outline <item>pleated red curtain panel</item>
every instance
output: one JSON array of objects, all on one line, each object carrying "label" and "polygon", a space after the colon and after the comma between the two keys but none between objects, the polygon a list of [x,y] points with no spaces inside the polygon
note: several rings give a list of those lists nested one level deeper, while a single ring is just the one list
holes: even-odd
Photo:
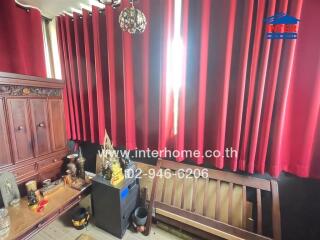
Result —
[{"label": "pleated red curtain panel", "polygon": [[[320,119],[319,115],[320,97],[320,32],[316,30],[320,21],[320,1],[285,0],[277,1],[254,0],[241,1],[231,0],[227,1],[211,0],[196,1],[192,0],[184,0],[182,8],[182,35],[186,48],[185,68],[179,103],[179,125],[176,140],[176,149],[200,149],[200,157],[193,159],[199,164],[210,160],[215,167],[246,171],[250,173],[263,173],[268,172],[273,176],[278,176],[282,170],[303,177],[320,178]],[[281,11],[299,19],[298,40],[266,40],[266,25],[263,19]],[[222,156],[208,159],[202,156],[207,149],[216,149],[224,153],[226,146],[238,150],[238,154],[228,158]]]},{"label": "pleated red curtain panel", "polygon": [[[66,117],[68,137],[75,140],[90,141],[94,143],[103,143],[105,128],[110,135],[115,146],[124,146],[128,149],[144,149],[149,148],[158,149],[159,138],[165,144],[171,133],[168,124],[164,115],[159,115],[160,109],[169,112],[170,105],[166,106],[166,89],[163,83],[165,63],[165,53],[166,45],[169,40],[172,21],[173,0],[160,1],[156,0],[149,1],[140,1],[135,5],[145,13],[148,23],[146,30],[143,34],[132,35],[121,30],[118,21],[119,14],[122,9],[130,5],[125,0],[120,8],[114,9],[107,5],[104,11],[94,7],[92,13],[85,10],[80,14],[74,13],[73,17],[67,16],[59,16],[57,21],[58,41],[62,66],[62,74],[67,83],[65,94]],[[163,106],[159,103],[163,101]]]},{"label": "pleated red curtain panel", "polygon": [[44,77],[46,77],[46,71],[43,39],[41,21],[41,15],[38,10],[30,8],[26,9],[19,6],[14,1],[8,0],[2,0],[0,3],[0,14],[1,18],[0,25],[0,71],[7,72],[29,75]]}]

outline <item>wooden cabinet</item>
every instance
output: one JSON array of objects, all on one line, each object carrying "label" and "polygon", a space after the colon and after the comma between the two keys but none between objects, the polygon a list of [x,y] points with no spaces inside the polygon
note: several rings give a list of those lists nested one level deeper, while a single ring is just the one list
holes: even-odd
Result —
[{"label": "wooden cabinet", "polygon": [[48,100],[46,99],[41,99],[35,98],[37,99],[30,99],[30,103],[31,117],[32,121],[31,122],[33,132],[34,140],[34,148],[35,156],[39,156],[50,153],[51,150],[49,133],[48,114]]},{"label": "wooden cabinet", "polygon": [[64,86],[64,82],[60,80],[48,79],[23,75],[4,73],[0,72],[0,143],[1,147],[0,162],[0,173],[4,171],[9,171],[14,173],[19,183],[32,179],[41,180],[59,175],[63,159],[68,154],[65,127],[65,122],[63,103],[62,90]]},{"label": "wooden cabinet", "polygon": [[63,101],[60,99],[49,99],[48,104],[49,114],[50,124],[51,138],[52,146],[53,150],[58,150],[62,149],[66,147],[66,140],[65,123],[64,110],[63,105]]},{"label": "wooden cabinet", "polygon": [[21,162],[30,159],[34,157],[33,149],[33,145],[31,135],[31,131],[29,122],[30,122],[28,110],[28,100],[20,98],[8,98],[7,102],[9,121],[13,151],[14,159],[15,163]]},{"label": "wooden cabinet", "polygon": [[0,143],[1,147],[0,162],[0,167],[3,166],[11,165],[13,163],[11,159],[10,149],[9,144],[9,137],[7,129],[6,119],[5,114],[5,110],[4,99],[0,98]]}]

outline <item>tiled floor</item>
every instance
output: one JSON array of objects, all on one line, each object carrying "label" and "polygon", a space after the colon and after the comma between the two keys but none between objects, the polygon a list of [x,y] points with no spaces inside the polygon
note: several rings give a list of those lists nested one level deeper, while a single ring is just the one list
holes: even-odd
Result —
[{"label": "tiled floor", "polygon": [[[56,220],[45,228],[32,238],[32,240],[74,240],[78,237],[83,233],[89,235],[96,240],[117,240],[117,238],[109,234],[103,230],[96,227],[95,225],[91,224],[88,225],[87,229],[79,230],[74,229],[70,224],[70,217],[67,213],[66,215]],[[134,233],[127,230],[122,240],[181,240],[177,237],[158,228],[154,226],[149,236],[145,236],[139,233]]]}]

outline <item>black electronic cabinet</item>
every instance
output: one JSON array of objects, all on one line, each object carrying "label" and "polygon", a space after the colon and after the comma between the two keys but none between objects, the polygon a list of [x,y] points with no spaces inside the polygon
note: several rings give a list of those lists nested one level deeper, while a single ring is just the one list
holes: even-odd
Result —
[{"label": "black electronic cabinet", "polygon": [[109,181],[105,180],[102,176],[97,175],[93,178],[92,193],[92,202],[93,214],[95,221],[96,226],[100,228],[105,230],[118,238],[122,238],[125,232],[129,225],[131,215],[135,208],[137,207],[139,198],[139,182],[138,178],[133,178],[125,179],[123,182],[116,186],[111,185]]}]

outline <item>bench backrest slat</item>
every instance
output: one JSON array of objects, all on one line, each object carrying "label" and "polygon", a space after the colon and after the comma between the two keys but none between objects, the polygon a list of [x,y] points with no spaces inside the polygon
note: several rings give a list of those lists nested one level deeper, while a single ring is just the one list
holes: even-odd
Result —
[{"label": "bench backrest slat", "polygon": [[[161,207],[172,210],[179,215],[181,214],[191,219],[194,219],[202,223],[206,223],[215,227],[222,227],[217,231],[227,231],[227,236],[234,233],[236,238],[247,237],[246,239],[271,239],[263,236],[262,221],[262,191],[270,192],[272,196],[272,217],[273,239],[277,240],[281,239],[280,211],[278,186],[276,181],[241,175],[234,173],[210,169],[206,169],[198,166],[188,165],[166,160],[159,159],[157,164],[155,177],[153,181],[153,186],[150,199],[151,207],[154,203],[157,207]],[[195,173],[195,170],[202,172],[205,169],[208,173],[208,177],[201,177],[204,181],[203,196],[202,209],[196,210],[199,187],[200,180],[193,175],[192,183],[188,181],[185,176],[182,181],[182,191],[180,201],[177,208],[175,197],[177,193],[176,189],[178,183],[177,174],[174,174],[172,186],[171,196],[165,204],[165,196],[168,180],[164,178],[163,189],[158,193],[162,195],[159,199],[155,197],[157,182],[159,177],[157,173],[161,169],[168,169],[174,173],[182,170],[186,172],[190,171]],[[256,195],[256,233],[248,231],[247,220],[251,215],[247,216],[247,207],[252,206],[247,200],[248,188],[254,188]],[[234,220],[234,214],[237,208],[233,208],[236,203],[241,203],[240,207],[241,209],[240,218],[241,222],[237,221],[238,226],[233,226]],[[211,202],[209,198],[209,183],[211,183],[210,189],[215,186],[214,192],[215,196],[215,206],[209,205]],[[227,207],[227,219],[221,212],[222,204]],[[213,218],[209,218],[208,215],[209,207],[214,210]],[[191,202],[186,202],[187,194]],[[227,186],[227,191],[222,192],[221,188],[226,189]],[[150,227],[151,222],[148,222],[147,228]],[[221,219],[226,219],[224,224]],[[236,189],[238,194],[234,195]],[[153,214],[149,212],[148,217]],[[240,196],[240,198],[235,198],[235,196]],[[191,189],[186,187],[190,187],[191,183]],[[226,198],[228,201],[226,204]]]}]

